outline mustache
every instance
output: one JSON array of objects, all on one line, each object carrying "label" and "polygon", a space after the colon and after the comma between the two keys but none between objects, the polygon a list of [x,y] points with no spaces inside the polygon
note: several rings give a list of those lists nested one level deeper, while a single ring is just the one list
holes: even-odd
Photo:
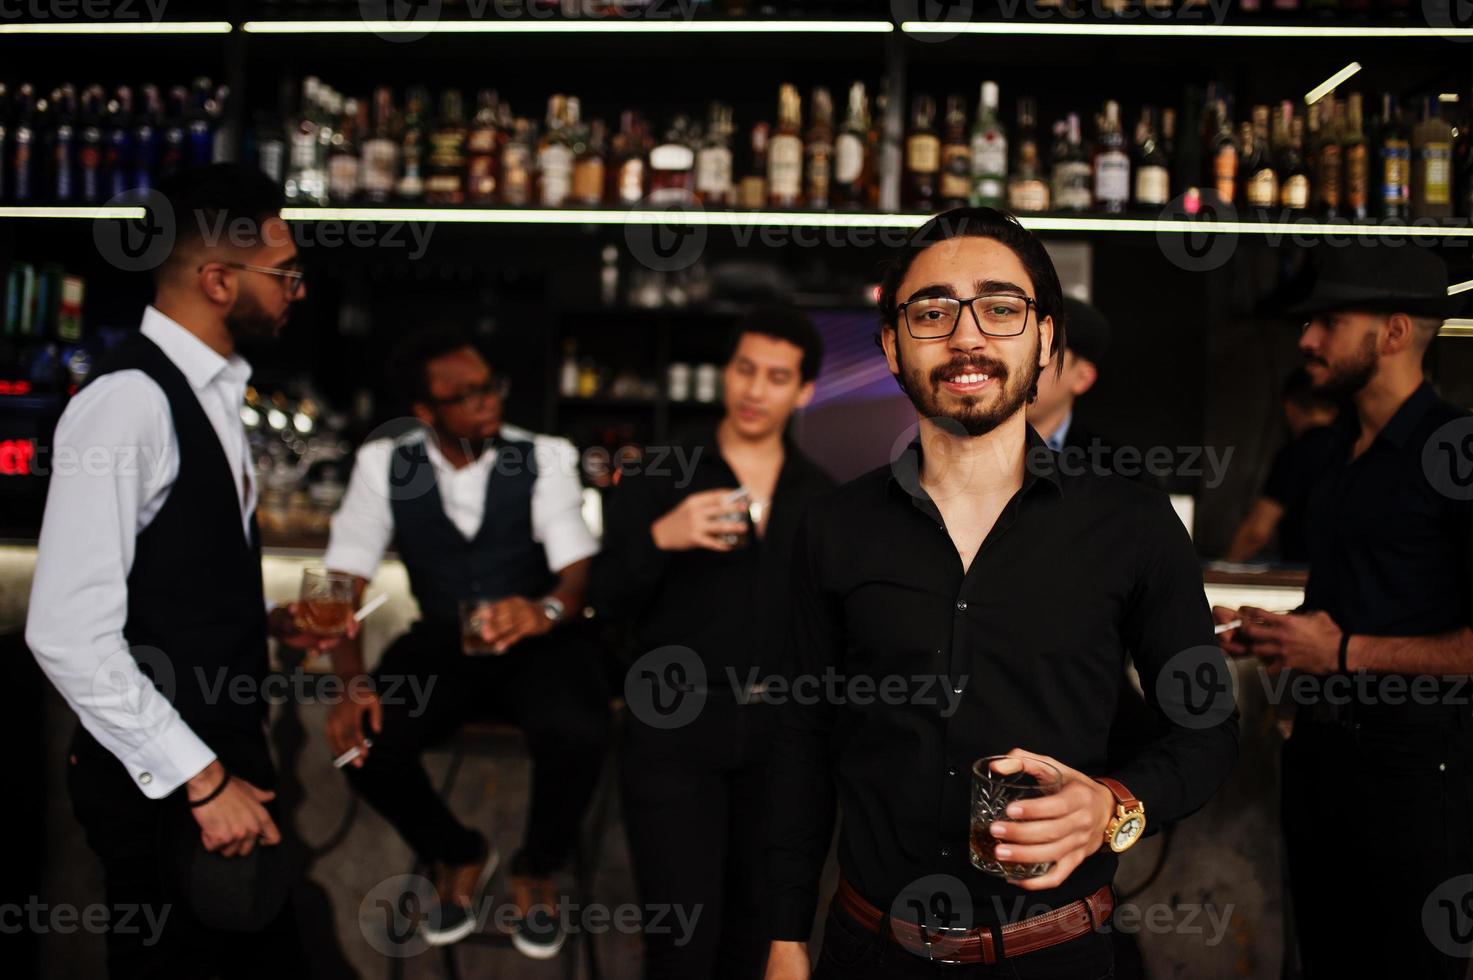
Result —
[{"label": "mustache", "polygon": [[1000,361],[985,357],[967,357],[963,356],[951,360],[933,369],[930,375],[930,381],[937,386],[951,376],[960,373],[985,373],[1000,382],[1008,380],[1008,368]]}]

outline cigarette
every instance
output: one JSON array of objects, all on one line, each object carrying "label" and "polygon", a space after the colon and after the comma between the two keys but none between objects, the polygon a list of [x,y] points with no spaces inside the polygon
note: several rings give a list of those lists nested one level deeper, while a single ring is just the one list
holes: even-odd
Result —
[{"label": "cigarette", "polygon": [[363,747],[371,748],[373,744],[372,738],[365,738],[361,745],[356,745],[346,752],[334,759],[333,764],[335,768],[342,768],[361,756]]},{"label": "cigarette", "polygon": [[381,593],[367,603],[354,614],[355,621],[361,623],[369,615],[383,605],[388,599],[388,593]]},{"label": "cigarette", "polygon": [[723,503],[733,503],[745,497],[749,496],[749,491],[744,487],[739,487],[722,498]]},{"label": "cigarette", "polygon": [[1224,623],[1216,625],[1214,631],[1215,635],[1220,635],[1228,631],[1242,627],[1242,619],[1234,619]]}]

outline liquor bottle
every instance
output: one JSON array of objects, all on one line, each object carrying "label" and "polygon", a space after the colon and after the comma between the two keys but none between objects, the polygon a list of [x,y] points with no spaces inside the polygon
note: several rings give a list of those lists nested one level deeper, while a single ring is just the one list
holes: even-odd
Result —
[{"label": "liquor bottle", "polygon": [[1346,123],[1343,131],[1342,162],[1344,173],[1344,211],[1352,220],[1363,221],[1369,216],[1370,182],[1369,150],[1363,131],[1363,101],[1360,93],[1353,93],[1347,98]]},{"label": "liquor bottle", "polygon": [[496,93],[488,88],[478,91],[476,111],[467,129],[465,148],[466,166],[465,195],[467,203],[486,204],[496,200],[499,181],[500,145],[498,125],[498,105]]},{"label": "liquor bottle", "polygon": [[1054,152],[1053,192],[1054,208],[1066,211],[1088,211],[1093,205],[1093,170],[1082,145],[1082,130],[1078,114],[1070,112],[1065,121],[1057,125]]},{"label": "liquor bottle", "polygon": [[525,206],[533,202],[534,189],[534,155],[532,125],[526,118],[516,118],[513,123],[511,135],[503,149],[501,165],[501,203],[512,206]]},{"label": "liquor bottle", "polygon": [[199,167],[213,162],[215,157],[214,136],[211,121],[213,98],[213,87],[207,76],[194,79],[189,95],[186,116],[186,151],[185,158],[189,167]]},{"label": "liquor bottle", "polygon": [[458,89],[449,88],[441,92],[437,124],[428,137],[424,197],[427,204],[440,205],[454,205],[464,203],[464,180],[466,165],[464,148],[467,135],[462,96]]},{"label": "liquor bottle", "polygon": [[0,80],[0,204],[9,200],[9,169],[11,153],[10,140],[13,127],[10,120],[10,102],[8,86]]},{"label": "liquor bottle", "polygon": [[[1243,201],[1248,209],[1264,214],[1277,209],[1279,198],[1279,180],[1272,156],[1267,145],[1268,106],[1259,106],[1254,108],[1254,122],[1243,122],[1240,128],[1242,144],[1240,170],[1243,175]],[[1261,122],[1259,118],[1260,109],[1262,114]]]},{"label": "liquor bottle", "polygon": [[1232,129],[1231,119],[1224,100],[1218,99],[1214,105],[1211,118],[1215,128],[1211,152],[1213,187],[1217,200],[1224,205],[1233,205],[1236,188],[1238,167],[1238,148]]},{"label": "liquor bottle", "polygon": [[971,174],[970,201],[975,205],[1000,207],[1006,194],[1008,162],[1008,140],[999,118],[999,87],[994,81],[983,81],[980,88],[979,108],[972,132],[970,152],[970,168]]},{"label": "liquor bottle", "polygon": [[33,86],[29,83],[21,83],[17,89],[10,157],[8,161],[10,174],[10,199],[19,205],[33,202],[38,196],[34,181],[36,167],[33,155],[35,147],[35,106],[36,100]]},{"label": "liquor bottle", "polygon": [[613,163],[610,177],[612,184],[610,197],[614,204],[633,205],[643,202],[647,180],[647,170],[641,120],[635,111],[626,110],[621,113],[619,131],[612,139]]},{"label": "liquor bottle", "polygon": [[688,204],[694,200],[694,175],[695,157],[689,117],[677,115],[667,130],[665,139],[651,150],[649,155],[650,203],[655,205]]},{"label": "liquor bottle", "polygon": [[1379,190],[1377,194],[1377,209],[1381,218],[1405,219],[1410,217],[1410,138],[1394,97],[1388,93],[1383,95],[1379,130],[1377,134],[1376,171]]},{"label": "liquor bottle", "polygon": [[606,180],[605,158],[607,143],[606,125],[602,119],[594,119],[583,133],[576,134],[574,142],[574,165],[572,183],[572,202],[580,206],[595,207],[602,205]]},{"label": "liquor bottle", "polygon": [[1143,208],[1158,209],[1170,202],[1170,178],[1169,159],[1164,152],[1155,126],[1153,109],[1147,107],[1142,109],[1135,136],[1134,204]]},{"label": "liquor bottle", "polygon": [[53,90],[51,100],[52,124],[49,128],[51,145],[46,157],[50,162],[50,176],[48,182],[52,200],[60,204],[71,203],[78,199],[79,185],[76,166],[76,98],[74,86],[67,84]]},{"label": "liquor bottle", "polygon": [[868,135],[870,121],[865,87],[862,82],[854,82],[850,88],[845,120],[835,140],[834,171],[832,194],[834,207],[841,209],[860,209],[868,206],[867,183],[873,162],[869,152]]},{"label": "liquor bottle", "polygon": [[922,95],[913,99],[911,123],[905,146],[904,182],[902,196],[904,206],[911,210],[928,212],[935,209],[938,197],[938,182],[940,166],[940,139],[935,130],[935,103],[933,97]]},{"label": "liquor bottle", "polygon": [[367,105],[352,98],[344,99],[342,118],[335,131],[328,149],[327,168],[329,199],[335,203],[348,203],[356,200],[360,190],[361,158],[358,144],[359,136],[367,127]]},{"label": "liquor bottle", "polygon": [[380,86],[375,90],[373,98],[373,134],[362,141],[359,181],[364,199],[373,204],[383,204],[394,196],[399,173],[399,158],[400,146],[395,137],[395,115],[392,90],[386,86]]},{"label": "liquor bottle", "polygon": [[1289,120],[1289,135],[1285,151],[1280,164],[1280,207],[1291,214],[1305,212],[1311,205],[1311,179],[1303,151],[1305,121],[1303,117],[1295,116]]},{"label": "liquor bottle", "polygon": [[769,137],[769,124],[763,121],[753,124],[742,174],[737,186],[737,206],[744,209],[757,210],[765,208],[768,200],[767,185],[767,156]]},{"label": "liquor bottle", "polygon": [[[104,107],[102,162],[104,199],[112,199],[129,190],[133,163],[132,135],[128,125],[132,114],[133,100],[132,88],[120,85]],[[0,133],[0,148],[4,143],[3,133]],[[3,94],[0,94],[0,106],[4,103]],[[0,190],[0,200],[4,199],[3,190]],[[0,130],[5,125],[0,121]],[[0,152],[0,162],[4,153]]]},{"label": "liquor bottle", "polygon": [[80,199],[85,203],[96,204],[104,201],[105,189],[103,115],[105,94],[101,86],[93,84],[87,87],[81,95],[80,124],[77,136],[77,173]]},{"label": "liquor bottle", "polygon": [[804,151],[804,195],[807,207],[816,211],[824,211],[830,207],[833,169],[834,141],[832,99],[828,89],[820,86],[814,88],[810,101],[811,121],[806,135]]},{"label": "liquor bottle", "polygon": [[203,101],[204,113],[210,136],[210,163],[232,162],[236,159],[235,136],[233,129],[225,124],[225,112],[230,90],[228,86],[222,85],[215,88],[208,98]]},{"label": "liquor bottle", "polygon": [[967,205],[972,189],[971,149],[967,137],[965,100],[961,95],[950,95],[946,100],[942,143],[941,147],[939,184],[940,208],[944,209]]},{"label": "liquor bottle", "polygon": [[[157,164],[157,174],[160,179],[168,177],[178,172],[186,166],[188,137],[186,117],[188,101],[188,90],[184,85],[170,87],[168,98],[168,107],[161,135],[160,152]],[[321,179],[320,194],[325,194],[325,171],[318,169]],[[317,160],[320,169],[322,161],[319,156]]]},{"label": "liquor bottle", "polygon": [[767,151],[768,172],[767,177],[769,203],[776,208],[793,208],[801,204],[804,150],[801,135],[801,103],[797,89],[791,84],[782,84],[779,95],[779,112],[777,128],[770,136]]},{"label": "liquor bottle", "polygon": [[1125,150],[1125,139],[1121,123],[1119,103],[1108,99],[1104,104],[1103,112],[1097,119],[1097,145],[1093,168],[1095,201],[1101,210],[1114,213],[1122,212],[1129,203],[1131,185],[1130,176],[1130,159]]},{"label": "liquor bottle", "polygon": [[571,193],[573,154],[569,133],[568,98],[561,94],[553,94],[548,99],[545,117],[545,126],[536,153],[537,184],[536,201],[541,207],[560,207],[565,205]]},{"label": "liquor bottle", "polygon": [[162,108],[159,90],[156,85],[146,84],[140,87],[141,103],[136,124],[133,129],[134,168],[131,183],[132,187],[144,190],[153,187],[159,149]]},{"label": "liquor bottle", "polygon": [[1410,186],[1412,215],[1416,218],[1444,218],[1452,216],[1452,167],[1453,133],[1451,125],[1440,115],[1438,99],[1430,95],[1424,102],[1423,117],[1413,130],[1412,143],[1412,162]]},{"label": "liquor bottle", "polygon": [[[866,179],[866,206],[871,210],[894,211],[899,209],[900,182],[898,178],[902,169],[902,157],[900,141],[887,138],[886,125],[889,97],[883,90],[877,90],[866,139],[868,175]],[[882,188],[881,175],[895,175],[897,179]]]},{"label": "liquor bottle", "polygon": [[1033,98],[1020,97],[1017,104],[1015,154],[1008,179],[1007,202],[1009,210],[1021,213],[1048,211],[1050,201],[1050,191],[1036,135],[1036,108]]},{"label": "liquor bottle", "polygon": [[414,86],[407,91],[400,141],[399,155],[401,163],[400,172],[396,187],[396,196],[406,201],[418,202],[425,196],[426,134],[426,116],[429,100],[428,90],[423,86]]},{"label": "liquor bottle", "polygon": [[695,165],[695,189],[697,197],[704,206],[715,208],[731,208],[735,203],[736,194],[735,175],[735,163],[732,142],[734,131],[734,121],[731,107],[713,101],[709,108],[706,132],[696,152]]},{"label": "liquor bottle", "polygon": [[1342,134],[1345,124],[1345,105],[1330,95],[1325,101],[1326,108],[1321,111],[1319,140],[1315,156],[1314,177],[1313,181],[1315,193],[1314,209],[1323,217],[1332,218],[1340,216],[1342,212],[1342,189],[1344,181],[1344,161],[1342,145]]},{"label": "liquor bottle", "polygon": [[1173,149],[1168,152],[1173,164],[1172,185],[1178,189],[1184,214],[1195,215],[1201,208],[1201,192],[1204,176],[1203,143],[1200,135],[1203,124],[1202,113],[1203,102],[1195,86],[1188,86],[1184,94],[1180,128],[1170,132],[1182,134],[1180,139],[1175,139]]}]

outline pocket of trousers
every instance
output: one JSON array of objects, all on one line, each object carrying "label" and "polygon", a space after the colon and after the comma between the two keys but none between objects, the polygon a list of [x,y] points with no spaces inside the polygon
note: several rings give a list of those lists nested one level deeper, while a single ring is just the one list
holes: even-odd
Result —
[{"label": "pocket of trousers", "polygon": [[826,961],[835,967],[846,969],[871,960],[883,938],[877,934],[869,932],[837,910],[831,909],[826,919],[820,957],[821,961]]}]

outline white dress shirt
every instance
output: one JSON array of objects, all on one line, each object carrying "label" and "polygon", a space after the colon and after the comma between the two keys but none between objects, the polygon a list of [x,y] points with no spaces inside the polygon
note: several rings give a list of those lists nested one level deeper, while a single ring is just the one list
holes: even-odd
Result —
[{"label": "white dress shirt", "polygon": [[[598,545],[582,516],[582,491],[577,450],[568,440],[533,433],[511,426],[502,426],[501,435],[507,440],[531,442],[538,472],[532,487],[531,516],[533,539],[543,545],[550,570],[557,572],[598,552]],[[324,565],[371,580],[394,535],[389,479],[392,452],[404,440],[380,439],[367,442],[359,449],[348,488],[341,505],[332,520],[330,541]],[[445,514],[468,541],[476,536],[483,522],[487,485],[498,454],[488,451],[467,466],[457,469],[446,460],[435,444],[422,430],[404,438],[425,441]]]},{"label": "white dress shirt", "polygon": [[[39,664],[94,738],[125,765],[142,792],[150,798],[166,797],[216,757],[139,668],[122,633],[127,617],[127,579],[135,554],[137,536],[161,510],[179,471],[178,443],[166,395],[142,370],[130,369],[103,375],[84,388],[68,405],[57,425],[52,469],[28,613],[26,639]],[[141,330],[186,377],[233,466],[244,536],[256,506],[256,486],[240,411],[251,368],[240,356],[222,357],[185,328],[150,306],[144,314]]]}]

